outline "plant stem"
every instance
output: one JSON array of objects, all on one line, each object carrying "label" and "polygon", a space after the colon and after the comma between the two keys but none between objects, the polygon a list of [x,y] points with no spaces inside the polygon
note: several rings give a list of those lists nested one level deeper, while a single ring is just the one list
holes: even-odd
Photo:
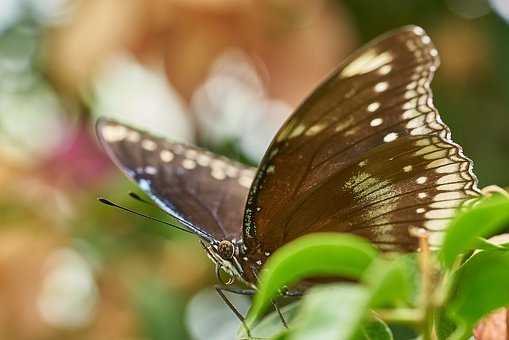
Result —
[{"label": "plant stem", "polygon": [[387,323],[391,323],[408,325],[414,327],[420,324],[423,319],[423,315],[420,310],[416,309],[407,309],[399,308],[401,309],[385,310],[377,310],[373,311],[374,316],[378,318]]},{"label": "plant stem", "polygon": [[421,253],[419,257],[421,270],[422,290],[421,301],[423,317],[421,325],[422,331],[422,340],[433,340],[433,314],[432,291],[432,277],[433,275],[431,265],[430,252],[427,233],[424,232],[419,234],[419,244]]}]

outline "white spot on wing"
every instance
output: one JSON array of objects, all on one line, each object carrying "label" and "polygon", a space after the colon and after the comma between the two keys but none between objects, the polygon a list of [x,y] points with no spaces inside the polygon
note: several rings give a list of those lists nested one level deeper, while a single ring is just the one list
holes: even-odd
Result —
[{"label": "white spot on wing", "polygon": [[417,35],[422,35],[426,32],[420,27],[417,26],[413,28],[413,32]]},{"label": "white spot on wing", "polygon": [[339,122],[336,126],[335,131],[342,131],[346,128],[350,126],[354,121],[353,117],[351,114],[346,120],[342,121]]},{"label": "white spot on wing", "polygon": [[462,198],[465,196],[460,192],[448,192],[444,193],[440,193],[434,196],[433,200],[436,201],[449,200],[453,200]]},{"label": "white spot on wing", "polygon": [[439,178],[436,182],[436,184],[445,184],[460,181],[462,180],[461,176],[455,173],[447,175],[446,175]]},{"label": "white spot on wing", "polygon": [[433,131],[432,130],[425,126],[420,126],[422,127],[418,127],[411,130],[410,133],[412,135],[424,135],[429,133]]},{"label": "white spot on wing", "polygon": [[220,168],[212,168],[211,175],[214,178],[218,180],[224,180],[226,177],[226,175],[224,171]]},{"label": "white spot on wing", "polygon": [[199,153],[195,150],[190,149],[185,152],[185,157],[189,159],[195,159]]},{"label": "white spot on wing", "polygon": [[326,124],[317,124],[312,126],[306,131],[305,135],[308,136],[312,136],[317,134],[321,131],[326,127]]},{"label": "white spot on wing", "polygon": [[416,183],[418,184],[422,184],[426,183],[427,179],[428,178],[424,176],[420,176],[422,177],[417,178]]},{"label": "white spot on wing", "polygon": [[414,129],[418,127],[423,125],[426,117],[423,115],[422,115],[408,121],[407,125],[406,123],[406,128],[410,129]]},{"label": "white spot on wing", "polygon": [[429,220],[424,223],[424,226],[428,229],[434,231],[439,231],[444,230],[448,223],[448,220],[440,220],[434,219],[436,220]]},{"label": "white spot on wing", "polygon": [[407,119],[413,118],[418,116],[422,114],[418,111],[414,109],[410,109],[405,111],[404,111],[402,115],[402,118],[406,120]]},{"label": "white spot on wing", "polygon": [[226,175],[231,178],[238,176],[239,170],[235,166],[229,165],[228,165],[225,170]]},{"label": "white spot on wing", "polygon": [[299,124],[290,134],[288,138],[294,138],[300,136],[306,128],[306,126],[302,124]]},{"label": "white spot on wing", "polygon": [[436,168],[435,172],[440,173],[451,173],[456,172],[460,170],[460,164],[456,163],[452,163],[452,164],[447,165]]},{"label": "white spot on wing", "polygon": [[436,210],[431,210],[426,213],[425,216],[426,218],[433,219],[442,219],[449,218],[453,217],[455,213],[455,209],[434,209]]},{"label": "white spot on wing", "polygon": [[385,136],[384,137],[384,142],[391,142],[397,139],[398,135],[396,134],[398,133],[392,132],[390,133]]},{"label": "white spot on wing", "polygon": [[153,166],[147,166],[144,168],[144,172],[147,174],[151,175],[155,175],[157,173],[157,169]]},{"label": "white spot on wing", "polygon": [[174,157],[173,153],[167,150],[162,150],[160,154],[160,157],[163,162],[170,162],[172,161]]},{"label": "white spot on wing", "polygon": [[438,209],[447,208],[456,208],[460,206],[462,202],[462,200],[453,200],[449,201],[443,201],[435,202],[430,204],[430,208],[440,208]]},{"label": "white spot on wing", "polygon": [[374,102],[370,104],[369,104],[367,108],[368,111],[370,112],[374,112],[379,109],[380,105],[380,103],[378,102]]},{"label": "white spot on wing", "polygon": [[137,132],[132,130],[127,133],[127,140],[130,142],[135,143],[139,142],[140,138],[140,134]]},{"label": "white spot on wing", "polygon": [[138,184],[140,188],[144,191],[149,191],[150,189],[151,181],[146,179],[140,179]]},{"label": "white spot on wing", "polygon": [[102,127],[101,132],[104,139],[108,142],[118,142],[122,140],[126,137],[127,133],[127,128],[123,126],[119,125],[107,125]]},{"label": "white spot on wing", "polygon": [[437,186],[436,189],[439,191],[448,191],[461,190],[466,188],[467,184],[463,182],[460,182],[456,183],[451,183]]},{"label": "white spot on wing", "polygon": [[376,118],[374,119],[370,122],[370,124],[373,128],[374,127],[381,125],[383,123],[383,119],[381,118]]},{"label": "white spot on wing", "polygon": [[153,141],[148,139],[144,139],[141,144],[143,149],[147,150],[148,151],[154,151],[157,147],[156,143]]},{"label": "white spot on wing", "polygon": [[386,65],[382,66],[379,70],[379,74],[381,75],[385,75],[389,73],[392,69],[392,66],[390,65]]},{"label": "white spot on wing", "polygon": [[204,154],[200,154],[197,158],[197,163],[201,166],[208,166],[210,163],[211,158],[208,155]]},{"label": "white spot on wing", "polygon": [[378,82],[374,87],[375,92],[382,92],[388,89],[388,83],[386,82]]},{"label": "white spot on wing", "polygon": [[184,159],[182,162],[182,167],[188,170],[194,169],[196,166],[196,162],[194,160],[188,159]]},{"label": "white spot on wing", "polygon": [[390,63],[394,59],[391,53],[387,51],[379,54],[375,49],[370,49],[347,65],[340,74],[339,77],[342,78],[350,77],[367,73],[377,69],[386,64]]}]

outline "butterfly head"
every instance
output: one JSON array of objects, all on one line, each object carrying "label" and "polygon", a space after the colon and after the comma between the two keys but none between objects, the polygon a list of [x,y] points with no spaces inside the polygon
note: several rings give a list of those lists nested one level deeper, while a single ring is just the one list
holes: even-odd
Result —
[{"label": "butterfly head", "polygon": [[227,240],[224,240],[220,241],[217,247],[217,252],[220,257],[224,260],[231,261],[237,249],[233,243]]},{"label": "butterfly head", "polygon": [[242,244],[240,241],[232,240],[223,240],[221,241],[217,241],[211,242],[207,244],[203,243],[203,245],[208,255],[217,265],[220,268],[232,277],[243,280],[243,270],[238,260],[241,255],[242,249]]}]

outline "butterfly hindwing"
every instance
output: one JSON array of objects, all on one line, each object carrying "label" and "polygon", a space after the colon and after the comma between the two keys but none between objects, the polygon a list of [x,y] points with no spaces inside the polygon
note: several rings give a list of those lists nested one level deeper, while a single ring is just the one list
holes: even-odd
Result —
[{"label": "butterfly hindwing", "polygon": [[404,137],[385,146],[376,148],[364,155],[365,159],[344,169],[333,176],[300,201],[298,207],[286,222],[286,234],[280,235],[278,241],[284,243],[295,234],[301,234],[305,232],[334,231],[353,233],[367,238],[385,250],[414,250],[417,245],[417,238],[407,232],[414,227],[424,227],[430,231],[430,243],[436,246],[448,221],[453,215],[455,210],[474,190],[472,180],[469,173],[469,162],[457,155],[457,148],[435,136],[428,137]]},{"label": "butterfly hindwing", "polygon": [[450,139],[450,132],[433,105],[430,84],[433,75],[439,64],[438,54],[430,39],[420,27],[409,26],[376,39],[357,52],[333,73],[296,111],[278,132],[262,161],[249,195],[244,218],[244,240],[253,255],[264,261],[263,254],[271,252],[292,239],[312,231],[339,231],[360,234],[386,250],[411,250],[417,247],[416,239],[410,235],[411,226],[429,229],[434,244],[438,246],[441,232],[452,211],[464,199],[478,194],[476,179],[471,170],[471,162],[463,156],[461,148]]},{"label": "butterfly hindwing", "polygon": [[163,210],[184,221],[187,227],[204,238],[220,240],[225,239],[232,240],[241,238],[242,214],[247,195],[254,173],[253,169],[219,156],[192,146],[170,142],[147,133],[110,120],[100,119],[97,124],[97,132],[100,142],[117,165],[147,193]]}]

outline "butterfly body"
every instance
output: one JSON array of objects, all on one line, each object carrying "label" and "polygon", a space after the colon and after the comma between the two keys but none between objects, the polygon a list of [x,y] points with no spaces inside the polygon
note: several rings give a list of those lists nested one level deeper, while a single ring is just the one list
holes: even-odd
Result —
[{"label": "butterfly body", "polygon": [[477,181],[472,171],[472,162],[464,156],[461,147],[452,141],[449,128],[443,123],[432,102],[431,79],[439,64],[438,55],[430,39],[420,27],[409,26],[384,35],[357,51],[312,93],[285,123],[276,135],[257,169],[251,168],[192,146],[172,142],[111,120],[99,120],[97,127],[99,139],[114,162],[132,179],[164,210],[179,220],[202,240],[209,257],[229,274],[252,287],[256,287],[258,274],[270,255],[283,245],[303,235],[314,232],[348,232],[367,238],[383,251],[412,251],[418,249],[418,242],[412,231],[417,228],[427,231],[431,247],[438,247],[445,227],[457,208],[467,200],[478,196]]}]

